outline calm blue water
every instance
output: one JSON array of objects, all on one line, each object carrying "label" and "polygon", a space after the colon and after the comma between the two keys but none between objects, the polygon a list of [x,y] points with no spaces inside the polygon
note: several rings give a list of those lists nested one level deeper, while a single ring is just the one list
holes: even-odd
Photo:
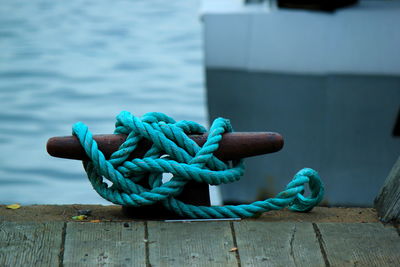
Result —
[{"label": "calm blue water", "polygon": [[206,124],[205,93],[203,87],[203,80],[200,23],[198,13],[198,0],[176,1],[98,1],[16,1],[0,0],[0,195],[0,203],[11,203],[18,202],[23,204],[44,203],[107,203],[94,192],[86,177],[80,162],[53,158],[46,154],[45,145],[49,137],[70,135],[72,123],[84,121],[94,133],[112,133],[115,116],[122,110],[128,110],[139,116],[150,111],[164,112],[178,120],[187,119]]}]

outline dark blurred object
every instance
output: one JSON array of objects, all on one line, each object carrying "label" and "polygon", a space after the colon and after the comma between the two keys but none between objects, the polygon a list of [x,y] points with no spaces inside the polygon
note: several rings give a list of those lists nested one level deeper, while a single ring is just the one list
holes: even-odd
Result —
[{"label": "dark blurred object", "polygon": [[91,216],[92,212],[92,210],[88,209],[86,210],[77,210],[77,214],[80,215]]},{"label": "dark blurred object", "polygon": [[292,0],[278,0],[277,3],[279,8],[281,8],[304,9],[328,12],[333,12],[337,9],[357,4],[359,0],[338,0],[334,1],[328,0],[316,0],[312,1]]},{"label": "dark blurred object", "polygon": [[399,110],[395,124],[394,128],[393,129],[393,136],[398,137],[400,137],[400,108]]},{"label": "dark blurred object", "polygon": [[266,2],[265,0],[245,0],[245,3],[248,4],[256,4]]}]

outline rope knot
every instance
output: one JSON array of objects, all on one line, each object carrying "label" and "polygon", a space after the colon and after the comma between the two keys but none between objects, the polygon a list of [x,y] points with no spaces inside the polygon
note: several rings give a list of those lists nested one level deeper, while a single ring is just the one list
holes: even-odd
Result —
[{"label": "rope knot", "polygon": [[[127,135],[125,142],[106,160],[85,124],[78,122],[73,127],[73,133],[79,140],[90,160],[83,163],[89,179],[94,189],[104,198],[116,204],[137,207],[161,202],[167,209],[174,211],[181,216],[197,218],[251,217],[259,213],[275,209],[280,209],[289,205],[292,210],[301,211],[309,211],[323,199],[323,185],[317,173],[311,169],[302,169],[289,184],[286,189],[274,198],[263,201],[258,201],[248,205],[207,207],[186,204],[176,199],[187,182],[191,180],[214,185],[238,181],[244,172],[243,160],[234,161],[230,164],[220,160],[214,156],[224,133],[234,131],[228,119],[218,118],[212,123],[206,143],[200,148],[187,134],[202,134],[207,131],[203,126],[191,121],[176,121],[165,114],[154,112],[148,113],[139,118],[124,110],[118,115],[114,133]],[[151,148],[140,158],[128,159],[131,153],[135,150],[142,139],[146,139],[152,142]],[[311,198],[303,197],[305,183],[310,185]],[[162,179],[163,173],[170,173],[174,176],[170,181],[163,183]],[[139,181],[146,181],[146,186],[138,184]],[[112,185],[108,185],[104,180],[108,180]]]}]

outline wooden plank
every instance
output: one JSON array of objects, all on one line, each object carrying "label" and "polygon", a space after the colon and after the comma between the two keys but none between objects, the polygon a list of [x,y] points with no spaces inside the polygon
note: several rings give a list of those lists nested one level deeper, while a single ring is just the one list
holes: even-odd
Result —
[{"label": "wooden plank", "polygon": [[235,222],[234,225],[237,245],[239,249],[240,260],[242,266],[324,266],[324,262],[323,257],[320,251],[320,247],[311,223],[270,223],[266,222],[245,220],[240,222]]},{"label": "wooden plank", "polygon": [[144,241],[145,228],[143,222],[119,223],[113,222],[91,223],[81,223],[73,222],[67,224],[65,241],[64,258],[64,266],[102,266],[106,265],[119,266],[146,266],[145,239]]},{"label": "wooden plank", "polygon": [[61,252],[64,223],[60,222],[43,223],[25,222],[2,222],[0,225],[0,266],[58,266],[59,264]]},{"label": "wooden plank", "polygon": [[326,255],[327,261],[333,266],[400,266],[400,238],[394,227],[385,227],[379,223],[367,223],[363,224],[357,223],[318,223],[317,227],[321,233],[320,240]]},{"label": "wooden plank", "polygon": [[390,172],[388,176],[375,201],[375,206],[382,221],[386,223],[388,222],[395,221],[400,222],[400,157],[399,157]]},{"label": "wooden plank", "polygon": [[[94,205],[41,205],[23,206],[23,208],[15,210],[6,209],[4,205],[0,205],[0,221],[33,221],[37,222],[60,221],[73,221],[71,217],[77,215],[77,210],[91,210],[92,214],[89,219],[93,220],[98,219],[104,221],[125,221],[130,220],[121,211],[121,206],[112,205],[108,206]],[[311,212],[305,213],[294,212],[287,210],[272,211],[262,214],[258,221],[274,222],[379,222],[375,209],[369,208],[340,208],[334,207],[330,208],[324,207],[315,207]]]},{"label": "wooden plank", "polygon": [[228,222],[198,222],[184,223],[148,222],[149,258],[151,266],[237,266],[236,253],[230,251],[234,246],[230,223]]}]

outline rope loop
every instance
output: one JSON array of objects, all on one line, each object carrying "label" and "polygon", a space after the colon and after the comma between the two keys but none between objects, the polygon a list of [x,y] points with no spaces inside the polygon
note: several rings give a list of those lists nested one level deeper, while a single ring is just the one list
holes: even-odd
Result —
[{"label": "rope loop", "polygon": [[[218,147],[224,133],[233,131],[229,120],[221,118],[215,119],[211,126],[206,143],[201,147],[188,137],[189,134],[202,134],[206,132],[205,128],[199,124],[191,121],[181,121],[177,122],[172,118],[162,113],[154,112],[148,113],[139,118],[126,111],[122,111],[117,117],[114,134],[127,134],[125,142],[106,160],[103,154],[99,149],[87,126],[80,121],[73,126],[73,133],[79,140],[90,160],[82,162],[93,187],[102,197],[116,204],[136,207],[154,204],[158,202],[162,203],[165,207],[181,216],[193,218],[222,218],[253,217],[263,212],[281,209],[288,206],[290,210],[304,212],[309,211],[322,200],[324,193],[324,188],[318,173],[312,169],[306,168],[299,171],[285,189],[274,198],[254,202],[250,204],[219,206],[196,206],[184,203],[176,198],[182,191],[186,183],[191,180],[214,185],[224,184],[238,181],[244,172],[243,160],[232,161],[231,163],[219,160],[214,154]],[[127,159],[142,139],[150,140],[152,145],[142,158]],[[170,181],[163,183],[161,178],[165,172],[173,175]],[[307,183],[311,192],[310,197],[303,196]]]}]

